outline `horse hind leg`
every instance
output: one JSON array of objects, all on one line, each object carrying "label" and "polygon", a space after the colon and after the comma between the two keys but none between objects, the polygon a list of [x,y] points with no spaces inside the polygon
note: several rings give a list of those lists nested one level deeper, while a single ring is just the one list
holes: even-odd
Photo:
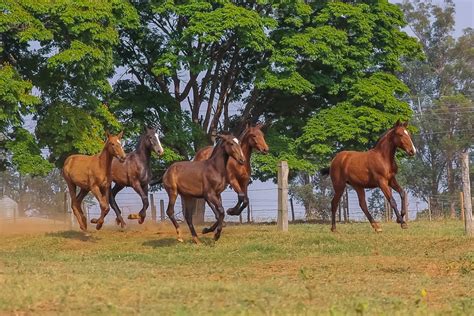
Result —
[{"label": "horse hind leg", "polygon": [[168,190],[167,188],[167,192],[169,197],[169,201],[166,213],[175,227],[176,231],[178,237],[177,238],[178,241],[183,242],[183,237],[182,239],[181,233],[178,222],[176,220],[174,214],[174,207],[177,197],[177,191],[175,190]]},{"label": "horse hind leg", "polygon": [[331,230],[332,232],[336,232],[336,214],[340,199],[343,194],[345,187],[345,185],[341,186],[334,186],[334,195],[331,202]]},{"label": "horse hind leg", "polygon": [[183,197],[184,205],[185,205],[184,216],[189,228],[193,239],[196,244],[200,244],[201,243],[198,237],[194,227],[193,222],[192,224],[193,209],[189,206],[193,204],[193,203],[192,199],[187,197]]},{"label": "horse hind leg", "polygon": [[76,185],[66,180],[67,182],[69,192],[71,199],[71,207],[76,218],[82,231],[87,231],[87,222],[80,206],[80,202],[78,205],[77,201],[76,190]]}]

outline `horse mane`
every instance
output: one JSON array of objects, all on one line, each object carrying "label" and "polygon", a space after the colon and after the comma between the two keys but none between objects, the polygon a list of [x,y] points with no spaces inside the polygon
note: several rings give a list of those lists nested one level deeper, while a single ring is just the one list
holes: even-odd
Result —
[{"label": "horse mane", "polygon": [[141,145],[144,141],[146,136],[146,133],[142,133],[139,138],[135,148],[136,150],[137,151],[138,151]]},{"label": "horse mane", "polygon": [[381,141],[385,139],[392,131],[393,133],[394,128],[393,127],[389,129],[382,134],[377,140],[374,146],[372,147],[374,148],[378,146]]}]

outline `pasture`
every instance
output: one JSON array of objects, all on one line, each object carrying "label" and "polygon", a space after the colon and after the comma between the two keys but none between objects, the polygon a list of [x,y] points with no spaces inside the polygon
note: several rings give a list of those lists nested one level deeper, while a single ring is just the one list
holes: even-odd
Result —
[{"label": "pasture", "polygon": [[202,237],[203,245],[194,245],[185,226],[185,243],[178,243],[171,223],[155,225],[148,221],[142,226],[131,225],[123,232],[109,225],[85,238],[81,232],[69,230],[46,233],[40,232],[13,234],[0,231],[0,314],[44,313],[49,314],[140,314],[147,315],[252,314],[365,314],[370,315],[391,314],[470,314],[474,313],[474,243],[463,235],[463,226],[460,221],[410,222],[408,230],[402,230],[396,223],[383,223],[384,233],[375,234],[368,223],[338,224],[338,233],[330,233],[329,225],[309,224],[290,224],[290,233],[277,232],[275,225],[246,225],[225,227],[221,239],[215,243],[211,237]]}]

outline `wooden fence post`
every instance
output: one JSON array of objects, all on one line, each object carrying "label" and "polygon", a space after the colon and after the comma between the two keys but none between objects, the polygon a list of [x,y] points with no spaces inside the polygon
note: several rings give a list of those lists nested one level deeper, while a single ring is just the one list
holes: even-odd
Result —
[{"label": "wooden fence post", "polygon": [[474,230],[472,208],[471,185],[469,173],[469,150],[467,149],[462,152],[461,157],[461,163],[462,183],[464,199],[465,221],[465,231],[467,236],[472,237],[474,236]]},{"label": "wooden fence post", "polygon": [[288,175],[289,171],[288,169],[288,165],[286,161],[280,161],[278,164],[278,215],[277,226],[279,230],[286,232],[288,231]]},{"label": "wooden fence post", "polygon": [[290,198],[290,203],[292,218],[292,222],[296,221],[295,220],[295,216],[294,209],[293,200],[294,199]]},{"label": "wooden fence post", "polygon": [[162,199],[160,199],[160,217],[161,221],[165,221],[165,217],[164,204],[164,200]]},{"label": "wooden fence post", "polygon": [[155,194],[151,193],[149,195],[150,198],[151,212],[152,221],[155,222],[156,222],[157,213],[157,209],[155,204],[154,195]]},{"label": "wooden fence post", "polygon": [[247,207],[247,223],[250,223],[251,221],[251,209],[250,202]]},{"label": "wooden fence post", "polygon": [[428,209],[429,221],[433,220],[432,219],[431,203],[431,197],[429,197],[428,202]]}]

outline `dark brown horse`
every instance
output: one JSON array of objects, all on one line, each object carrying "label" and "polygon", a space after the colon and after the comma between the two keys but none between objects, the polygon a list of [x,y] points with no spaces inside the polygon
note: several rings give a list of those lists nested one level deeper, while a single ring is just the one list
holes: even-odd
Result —
[{"label": "dark brown horse", "polygon": [[[97,222],[96,229],[100,229],[109,210],[109,202],[110,188],[112,180],[111,166],[113,157],[123,160],[125,159],[125,153],[120,142],[123,132],[120,132],[117,136],[111,135],[107,131],[107,140],[101,153],[92,156],[82,155],[71,155],[66,160],[62,172],[63,176],[67,183],[71,199],[71,206],[80,226],[81,230],[87,231],[87,223],[81,205],[82,201],[90,190],[100,203],[101,215]],[[76,187],[80,187],[80,191],[76,196]]]},{"label": "dark brown horse", "polygon": [[[227,215],[240,215],[247,206],[249,202],[248,195],[248,187],[251,175],[251,155],[254,148],[261,153],[268,154],[269,148],[265,140],[264,135],[261,129],[263,125],[258,123],[255,127],[247,126],[240,136],[239,139],[242,150],[246,161],[243,165],[231,157],[227,164],[227,176],[228,182],[236,193],[238,194],[238,199],[237,203],[234,207],[227,210]],[[201,149],[197,152],[194,161],[200,161],[208,159],[211,156],[213,149],[212,145]],[[187,212],[192,211],[187,208]]]},{"label": "dark brown horse", "polygon": [[[416,151],[409,133],[406,128],[409,123],[402,123],[398,122],[382,136],[371,150],[365,152],[347,151],[343,151],[337,154],[332,161],[329,169],[323,169],[321,174],[325,175],[330,174],[334,190],[334,196],[331,203],[332,219],[332,225],[331,230],[336,232],[336,222],[335,222],[337,207],[346,185],[347,184],[351,185],[357,193],[360,207],[365,214],[373,228],[378,232],[382,230],[378,223],[376,223],[369,212],[366,204],[364,188],[374,188],[379,187],[395,212],[398,221],[403,229],[408,227],[403,218],[406,214],[405,202],[406,194],[397,181],[395,177],[397,173],[398,169],[395,159],[395,155],[397,148],[401,148],[410,156],[415,155]],[[402,207],[401,214],[398,211],[397,205],[392,195],[391,187],[398,192],[401,198]]]},{"label": "dark brown horse", "polygon": [[122,162],[117,159],[113,159],[112,164],[112,179],[115,184],[111,191],[110,200],[110,204],[116,215],[116,222],[123,228],[125,225],[120,209],[115,199],[116,195],[125,187],[132,187],[136,193],[140,195],[143,206],[137,216],[132,216],[129,218],[139,218],[139,223],[142,224],[146,216],[146,211],[149,205],[148,196],[148,186],[151,179],[151,168],[150,164],[151,158],[151,153],[154,152],[161,156],[164,152],[156,129],[145,127],[145,131],[140,137],[137,145],[135,151],[127,154],[124,162]]},{"label": "dark brown horse", "polygon": [[[185,198],[204,198],[215,214],[216,222],[209,228],[204,228],[203,233],[204,234],[215,230],[214,240],[218,240],[222,230],[222,225],[225,214],[222,204],[221,193],[225,188],[227,184],[226,177],[226,167],[229,157],[233,157],[241,164],[245,164],[245,158],[240,147],[238,139],[230,135],[219,135],[217,143],[209,159],[202,161],[186,161],[174,163],[168,168],[163,177],[163,185],[169,196],[169,202],[167,210],[167,214],[174,225],[177,232],[179,241],[183,241],[181,237],[179,226],[174,216],[174,206],[178,193]],[[195,242],[200,243],[194,227],[192,223],[192,212],[185,212],[185,218]]]}]

